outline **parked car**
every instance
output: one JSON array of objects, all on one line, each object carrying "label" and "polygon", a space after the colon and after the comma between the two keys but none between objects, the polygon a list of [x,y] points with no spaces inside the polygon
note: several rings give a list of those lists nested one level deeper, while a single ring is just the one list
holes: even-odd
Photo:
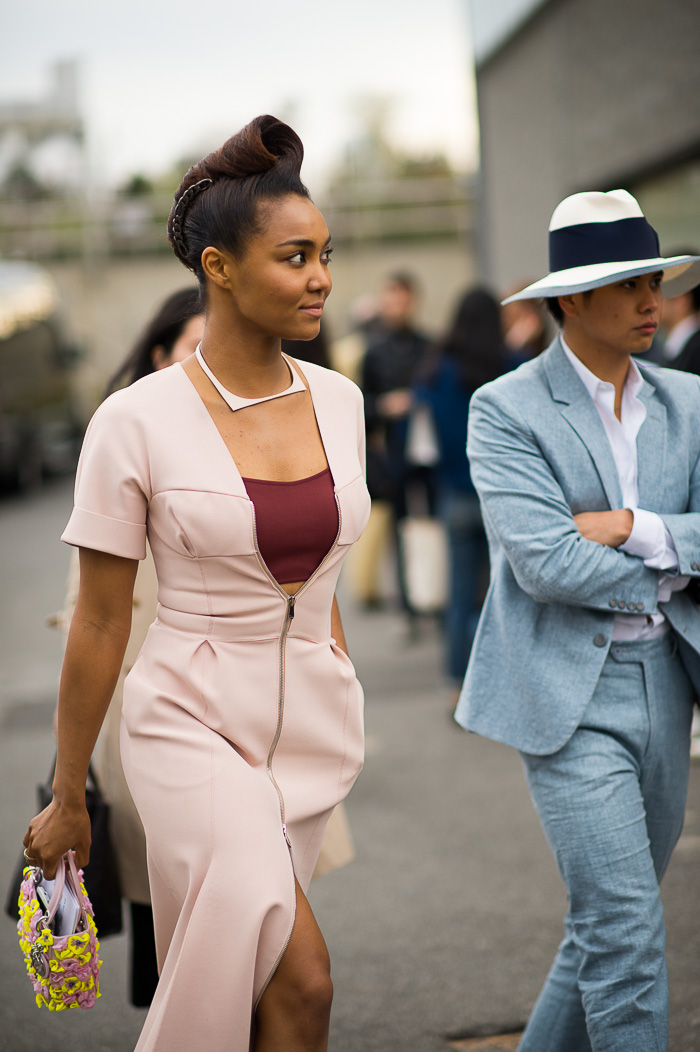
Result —
[{"label": "parked car", "polygon": [[72,386],[72,371],[79,358],[78,350],[68,339],[61,320],[60,299],[55,283],[48,272],[34,264],[0,260],[0,480],[5,487],[22,490],[37,484],[43,476],[71,470],[75,465],[83,428]]}]

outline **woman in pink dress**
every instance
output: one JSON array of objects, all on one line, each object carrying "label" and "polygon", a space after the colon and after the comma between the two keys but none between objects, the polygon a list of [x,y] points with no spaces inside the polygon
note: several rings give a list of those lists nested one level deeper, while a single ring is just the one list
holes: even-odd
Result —
[{"label": "woman in pink dress", "polygon": [[83,791],[89,757],[118,674],[129,630],[133,581],[148,538],[158,574],[158,614],[124,689],[122,754],[127,781],[145,827],[161,979],[136,1052],[321,1052],[326,1049],[332,991],[327,950],[305,896],[329,813],[348,792],[363,764],[362,694],[346,649],[334,590],[342,560],[366,524],[370,506],[364,478],[364,431],[361,393],[338,373],[282,356],[279,340],[314,337],[331,287],[329,231],[299,178],[303,147],[293,130],[270,116],[258,118],[187,172],[176,194],[168,230],[175,253],[200,279],[206,310],[204,338],[195,356],[112,395],[97,410],[86,435],[76,482],[75,507],[63,538],[80,549],[81,585],[60,682],[58,758],[53,803],[30,823],[25,850],[51,877],[60,856],[72,847],[81,866],[88,860],[90,832]]}]

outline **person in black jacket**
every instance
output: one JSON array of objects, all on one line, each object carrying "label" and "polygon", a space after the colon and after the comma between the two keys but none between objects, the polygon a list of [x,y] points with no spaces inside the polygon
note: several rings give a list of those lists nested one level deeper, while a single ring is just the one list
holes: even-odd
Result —
[{"label": "person in black jacket", "polygon": [[[432,482],[430,469],[409,464],[406,458],[406,444],[409,420],[414,401],[412,388],[429,347],[429,339],[413,325],[418,291],[414,277],[405,273],[396,273],[386,281],[381,293],[379,325],[369,344],[364,358],[360,385],[364,394],[367,437],[367,466],[368,484],[372,500],[387,500],[392,507],[394,527],[408,514],[408,491],[414,482],[425,489],[427,506],[432,510]],[[402,604],[411,613],[405,590],[402,559],[399,554],[398,573]]]}]

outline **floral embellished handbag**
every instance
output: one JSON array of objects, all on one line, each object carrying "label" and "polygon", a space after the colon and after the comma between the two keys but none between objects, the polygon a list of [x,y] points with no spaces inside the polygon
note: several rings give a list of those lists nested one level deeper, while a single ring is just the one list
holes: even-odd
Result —
[{"label": "floral embellished handbag", "polygon": [[[20,893],[18,933],[27,971],[35,991],[37,1006],[45,1005],[51,1011],[59,1011],[76,1007],[84,1009],[93,1007],[99,994],[99,945],[92,907],[82,880],[82,872],[77,869],[72,850],[59,862],[51,898],[47,900],[42,883],[43,875],[39,867],[26,867]],[[73,933],[59,934],[61,910],[68,912],[66,905],[73,907],[77,916],[75,922],[70,924]]]}]

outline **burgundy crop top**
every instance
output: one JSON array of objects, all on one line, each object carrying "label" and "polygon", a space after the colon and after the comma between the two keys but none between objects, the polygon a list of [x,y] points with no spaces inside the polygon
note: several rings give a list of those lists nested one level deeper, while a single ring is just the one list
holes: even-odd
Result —
[{"label": "burgundy crop top", "polygon": [[278,481],[243,478],[248,495],[254,505],[258,548],[263,559],[273,577],[281,584],[305,581],[312,575],[334,543],[338,532],[338,512],[331,470],[327,468],[321,472],[306,478],[290,481]]}]

